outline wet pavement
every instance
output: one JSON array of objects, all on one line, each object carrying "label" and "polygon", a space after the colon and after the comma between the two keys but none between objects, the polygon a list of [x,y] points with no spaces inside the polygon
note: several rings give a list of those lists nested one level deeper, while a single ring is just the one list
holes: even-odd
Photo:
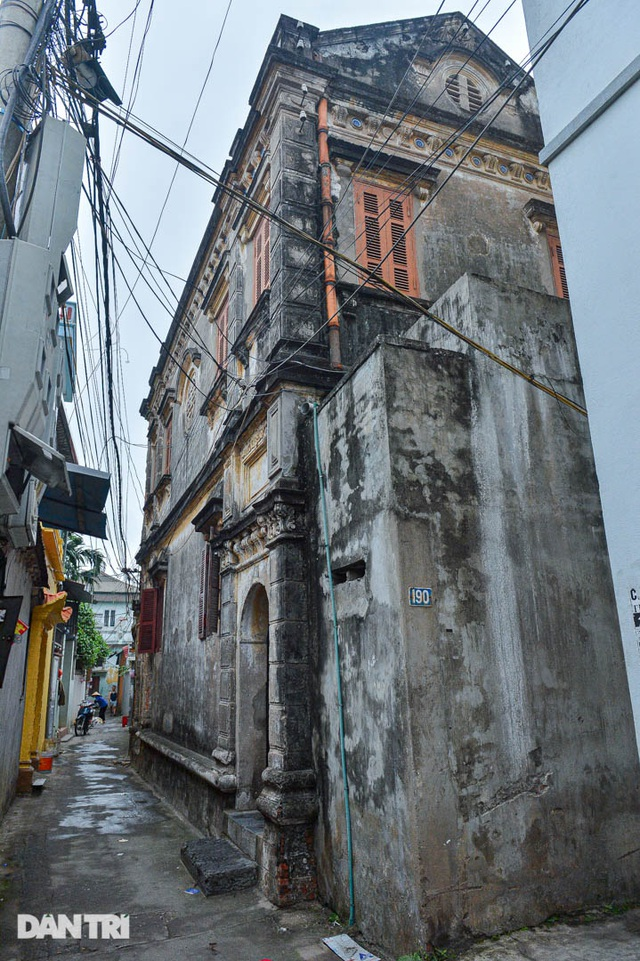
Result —
[{"label": "wet pavement", "polygon": [[[65,740],[42,794],[17,798],[0,826],[0,961],[19,961],[63,956],[66,961],[103,957],[155,961],[207,958],[219,961],[330,961],[334,957],[320,940],[337,932],[323,909],[314,905],[303,910],[279,911],[255,889],[208,899],[190,892],[195,884],[180,860],[180,845],[199,835],[158,798],[128,765],[128,736],[116,718],[84,737]],[[90,940],[86,926],[81,940],[67,939],[17,940],[17,915],[27,913],[39,919],[44,915],[129,914],[129,940]]]},{"label": "wet pavement", "polygon": [[[320,939],[342,933],[322,907],[310,905],[298,910],[279,911],[255,889],[207,899],[193,890],[195,884],[180,861],[180,845],[199,835],[152,792],[128,764],[128,736],[115,718],[101,728],[94,728],[88,737],[65,740],[43,794],[17,798],[0,827],[0,961],[27,961],[60,957],[65,961],[76,961],[90,957],[142,961],[176,961],[183,958],[231,961],[336,961]],[[480,944],[463,953],[450,951],[437,956],[448,961],[598,961],[640,961],[640,908],[608,919],[606,911],[586,917],[581,924],[561,924],[522,931]],[[17,915],[29,914],[38,919],[49,913],[53,915],[129,914],[129,937],[125,940],[101,940],[87,937],[86,925],[81,939],[17,939]],[[395,961],[395,957],[382,953],[382,961]]]}]

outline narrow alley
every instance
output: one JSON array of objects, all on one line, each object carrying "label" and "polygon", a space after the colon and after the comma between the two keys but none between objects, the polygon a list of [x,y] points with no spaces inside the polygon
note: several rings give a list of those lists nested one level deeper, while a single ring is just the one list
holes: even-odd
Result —
[{"label": "narrow alley", "polygon": [[[330,961],[334,957],[321,940],[343,933],[323,907],[308,905],[299,910],[278,910],[255,889],[205,899],[180,861],[180,845],[198,835],[152,792],[128,764],[128,733],[115,717],[83,738],[66,738],[42,793],[17,798],[0,828],[0,961],[23,961],[61,956],[70,961],[86,957],[165,961],[187,958],[231,961]],[[558,923],[517,932],[480,943],[466,952],[442,951],[429,957],[465,961],[634,961],[640,960],[640,908],[609,918],[602,911],[571,925]],[[88,938],[86,925],[81,939],[17,939],[17,918],[21,913],[35,916],[129,914],[129,939],[100,940]],[[404,955],[403,961],[422,961],[423,954]]]},{"label": "narrow alley", "polygon": [[[128,766],[128,732],[122,729],[120,718],[112,718],[103,727],[94,728],[87,737],[66,739],[42,794],[16,798],[0,829],[0,960],[5,961],[46,958],[63,953],[66,958],[123,956],[139,961],[190,958],[215,958],[219,961],[329,961],[331,955],[320,940],[337,932],[320,907],[280,912],[255,889],[207,899],[194,890],[195,884],[180,860],[180,845],[197,834],[160,801]],[[40,918],[47,914],[128,914],[131,918],[129,940],[18,940],[16,919],[21,912]]]}]

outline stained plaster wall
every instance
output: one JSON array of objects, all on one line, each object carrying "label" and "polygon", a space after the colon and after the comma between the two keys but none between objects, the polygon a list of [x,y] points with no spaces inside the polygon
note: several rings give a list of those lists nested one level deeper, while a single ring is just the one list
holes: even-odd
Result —
[{"label": "stained plaster wall", "polygon": [[[384,373],[376,354],[358,368],[336,393],[320,415],[321,457],[330,488],[327,492],[333,565],[338,567],[365,559],[366,577],[336,585],[335,592],[341,639],[346,738],[355,851],[358,921],[370,920],[366,903],[375,904],[376,924],[368,927],[368,935],[381,938],[384,931],[397,949],[419,943],[408,936],[420,927],[414,888],[417,870],[412,851],[411,811],[413,766],[406,705],[406,656],[396,615],[399,579],[396,527],[392,512],[391,471],[386,419]],[[342,914],[348,913],[347,892],[346,823],[341,781],[335,667],[330,627],[324,627],[311,674],[317,679],[313,717],[320,811],[316,836],[320,896]],[[328,581],[323,563],[319,567],[321,624],[330,625]],[[404,936],[397,939],[398,928],[407,929]]]},{"label": "stained plaster wall", "polygon": [[[11,802],[15,793],[18,775],[24,708],[24,686],[25,664],[28,647],[28,634],[25,634],[13,644],[9,656],[4,681],[0,693],[0,819]],[[18,551],[11,551],[7,565],[5,593],[8,596],[24,596],[19,618],[29,624],[29,615],[32,585],[31,577]]]},{"label": "stained plaster wall", "polygon": [[210,754],[217,738],[216,694],[218,681],[219,643],[216,633],[201,641],[198,636],[198,597],[204,540],[201,535],[185,528],[172,543],[165,589],[163,643],[162,652],[154,656],[155,679],[153,705],[153,727],[157,732],[183,744],[188,748]]},{"label": "stained plaster wall", "polygon": [[[326,475],[335,478],[328,491],[334,568],[364,558],[366,577],[337,586],[343,669],[359,921],[369,937],[403,950],[432,937],[505,930],[592,902],[638,895],[632,839],[638,827],[638,767],[634,757],[631,717],[586,421],[481,358],[397,340],[379,345],[327,402],[319,417]],[[581,396],[567,306],[559,300],[464,278],[450,295],[448,319],[472,316],[483,330],[496,318],[496,341],[513,334],[516,353],[550,375],[563,391]],[[318,838],[320,884],[329,901],[344,911],[346,894],[344,823],[327,584],[323,581],[317,694],[319,714],[315,740],[322,799]],[[433,608],[410,608],[406,597],[410,586],[431,587]]]}]

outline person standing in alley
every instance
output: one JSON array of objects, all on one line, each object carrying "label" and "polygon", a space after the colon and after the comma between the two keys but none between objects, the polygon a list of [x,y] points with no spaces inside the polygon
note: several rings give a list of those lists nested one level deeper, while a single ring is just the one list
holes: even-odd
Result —
[{"label": "person standing in alley", "polygon": [[115,685],[113,685],[109,696],[109,700],[110,712],[111,716],[115,716],[116,712],[117,704],[117,689]]},{"label": "person standing in alley", "polygon": [[98,692],[93,693],[94,702],[99,706],[99,716],[102,721],[105,722],[106,716],[106,710],[108,706],[108,701]]}]

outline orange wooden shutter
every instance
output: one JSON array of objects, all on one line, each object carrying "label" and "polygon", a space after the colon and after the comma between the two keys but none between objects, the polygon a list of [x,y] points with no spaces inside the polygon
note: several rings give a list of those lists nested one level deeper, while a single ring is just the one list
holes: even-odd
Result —
[{"label": "orange wooden shutter", "polygon": [[367,274],[379,271],[379,265],[383,255],[382,235],[380,224],[381,192],[374,187],[356,184],[356,242],[357,260],[365,267]]},{"label": "orange wooden shutter", "polygon": [[158,589],[152,588],[141,590],[141,600],[139,624],[137,643],[137,653],[146,653],[153,652],[156,648],[157,617],[158,615]]},{"label": "orange wooden shutter", "polygon": [[405,233],[411,222],[411,204],[409,198],[389,198],[389,204],[388,223],[386,227],[390,235],[389,249],[392,249],[389,266],[390,278],[395,287],[404,292],[413,295],[418,294],[413,236],[412,230]]},{"label": "orange wooden shutter", "polygon": [[562,249],[559,236],[551,231],[547,231],[547,237],[550,251],[556,296],[569,299],[569,293],[564,262]]},{"label": "orange wooden shutter", "polygon": [[[356,258],[369,274],[374,273],[404,292],[414,296],[419,294],[416,265],[415,246],[412,230],[405,234],[411,222],[411,198],[397,195],[396,191],[356,182],[355,187],[356,211]],[[367,282],[375,286],[375,278]]]}]

